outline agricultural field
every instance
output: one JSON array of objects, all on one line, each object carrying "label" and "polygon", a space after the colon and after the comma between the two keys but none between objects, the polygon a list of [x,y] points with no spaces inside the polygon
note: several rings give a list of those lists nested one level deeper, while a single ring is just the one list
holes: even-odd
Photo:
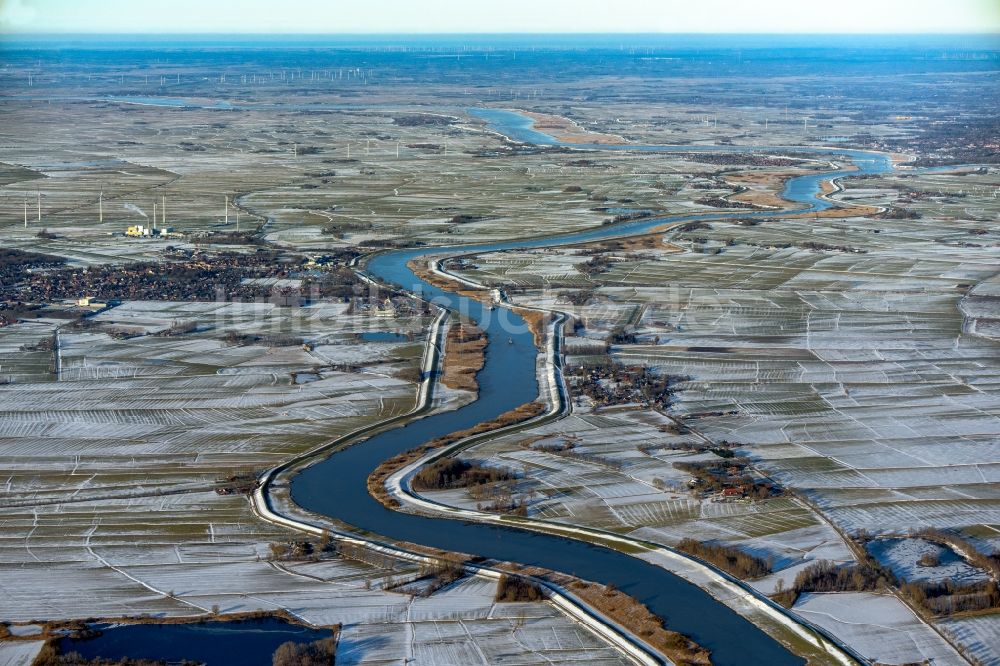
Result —
[{"label": "agricultural field", "polygon": [[4,666],[19,666],[26,663],[31,663],[43,646],[45,642],[36,640],[19,640],[17,641],[4,641],[0,642],[0,663]]},{"label": "agricultural field", "polygon": [[[953,551],[914,535],[926,527],[959,536],[986,555],[1000,549],[1000,295],[995,73],[974,60],[866,69],[851,61],[817,73],[798,64],[647,57],[615,47],[592,59],[557,50],[411,54],[393,48],[160,55],[154,50],[77,57],[9,48],[0,71],[0,244],[9,257],[30,259],[0,275],[0,594],[14,637],[28,638],[43,620],[144,615],[167,618],[281,609],[311,624],[342,624],[340,663],[625,663],[621,654],[547,603],[495,603],[493,583],[468,577],[423,597],[419,571],[403,563],[348,556],[281,558],[272,547],[297,538],[253,514],[244,494],[259,473],[356,430],[412,411],[433,311],[402,293],[379,293],[357,276],[358,260],[386,248],[451,246],[543,237],[655,218],[659,224],[637,237],[446,258],[444,270],[501,291],[510,303],[569,313],[562,346],[572,414],[462,451],[465,462],[494,470],[500,482],[420,492],[444,504],[598,529],[679,550],[716,547],[747,555],[755,573],[741,576],[756,593],[777,598],[820,561],[853,567],[865,558],[859,542],[891,544],[874,557],[900,579],[991,584],[990,574]],[[881,663],[999,663],[1000,614],[919,617],[902,596],[884,591],[796,591],[791,611]],[[845,211],[799,215],[781,194],[787,179],[851,165],[829,147],[882,149],[898,167],[891,173],[826,184],[822,192]],[[475,108],[522,110],[568,145],[521,145],[490,129]],[[470,371],[436,386],[434,410],[452,409],[476,399]],[[589,143],[690,146],[692,151],[588,150]],[[23,661],[37,642],[3,640],[0,663]],[[684,223],[680,215],[778,213],[775,217]],[[106,298],[99,275],[119,292],[141,282],[140,297]],[[59,274],[59,295],[39,302],[37,286]],[[158,226],[162,235],[126,236],[133,225]]]},{"label": "agricultural field", "polygon": [[[426,597],[421,594],[420,571],[406,563],[333,557],[285,561],[271,559],[269,544],[295,537],[294,533],[263,524],[250,513],[246,499],[203,492],[123,500],[77,501],[5,510],[0,586],[5,600],[4,621],[13,622],[12,633],[29,633],[33,621],[94,617],[151,616],[161,618],[197,618],[211,614],[285,610],[301,621],[320,626],[343,624],[337,658],[349,664],[396,663],[417,657],[447,664],[481,653],[509,659],[559,663],[626,664],[615,650],[547,603],[494,603],[495,582],[467,577]],[[38,642],[3,642],[0,657],[15,660]]]},{"label": "agricultural field", "polygon": [[[458,115],[397,110],[371,112],[327,111],[305,116],[292,127],[257,111],[228,111],[79,103],[67,108],[26,109],[14,119],[21,131],[51,133],[59,119],[72,110],[79,124],[92,128],[88,141],[68,149],[54,139],[54,151],[41,160],[35,144],[5,152],[24,172],[0,190],[0,210],[12,246],[64,255],[82,264],[149,258],[167,244],[183,247],[211,241],[210,234],[236,231],[238,206],[242,232],[258,229],[265,240],[314,252],[337,247],[390,241],[454,244],[600,226],[615,207],[628,206],[654,211],[710,193],[733,193],[732,188],[706,191],[686,189],[691,164],[678,158],[619,154],[592,163],[567,150],[536,151],[511,164],[509,156],[490,156],[496,140],[460,109],[448,110]],[[129,225],[151,223],[154,202],[159,207],[156,224],[172,227],[178,237],[167,241],[114,237]],[[184,133],[159,131],[179,113],[185,116]],[[41,228],[57,236],[50,239],[35,238]],[[628,202],[619,201],[615,192],[629,192]],[[121,122],[108,123],[108,115],[121,116]],[[431,120],[411,127],[412,118]],[[28,227],[21,223],[27,205]]]},{"label": "agricultural field", "polygon": [[[624,365],[645,365],[680,378],[669,415],[713,441],[741,442],[767,473],[783,483],[804,490],[843,530],[896,531],[927,525],[916,520],[922,501],[930,510],[934,485],[941,488],[937,501],[966,502],[968,515],[949,510],[954,521],[996,524],[988,489],[996,463],[990,438],[998,420],[994,340],[968,332],[960,307],[965,292],[993,275],[998,232],[968,233],[982,223],[958,218],[942,228],[923,219],[911,221],[856,219],[818,223],[812,219],[769,221],[753,227],[719,222],[689,231],[671,229],[665,236],[675,248],[619,252],[602,272],[581,270],[593,250],[513,251],[468,259],[458,273],[485,284],[514,284],[513,301],[569,311],[580,326],[567,341],[567,361],[571,366],[599,355],[617,327],[627,330],[628,341],[609,348],[613,360]],[[894,495],[909,508],[894,522],[876,506]],[[969,195],[971,205],[990,206],[993,197]],[[852,495],[866,513],[848,513]],[[958,243],[972,236],[977,243]]]},{"label": "agricultural field", "polygon": [[861,654],[879,663],[917,663],[926,660],[932,663],[960,663],[962,659],[950,645],[921,621],[903,604],[892,596],[860,593],[810,595],[796,605],[796,612],[818,625],[828,629],[854,646]]},{"label": "agricultural field", "polygon": [[[323,303],[299,309],[262,303],[127,302],[87,318],[87,328],[64,331],[55,320],[34,320],[0,330],[0,335],[18,342],[31,332],[56,341],[46,364],[31,351],[23,363],[12,362],[11,383],[4,385],[0,434],[4,442],[7,503],[23,505],[73,496],[99,498],[107,494],[170,492],[187,488],[211,489],[217,478],[242,469],[262,469],[370,423],[408,412],[414,405],[414,383],[398,377],[420,364],[425,319],[376,321],[370,315],[345,315],[346,303]],[[356,337],[372,325],[416,332],[413,342],[362,342]],[[261,341],[256,343],[233,338],[232,331]]]},{"label": "agricultural field", "polygon": [[972,617],[948,620],[939,624],[940,628],[951,638],[966,647],[968,653],[983,663],[992,663],[996,658],[996,646],[1000,640],[1000,628],[993,617],[987,616]]},{"label": "agricultural field", "polygon": [[[989,333],[996,302],[990,297],[1000,239],[995,223],[1000,176],[993,167],[850,181],[834,199],[885,208],[887,215],[841,219],[787,218],[752,224],[723,222],[669,227],[638,243],[596,243],[545,250],[515,250],[467,257],[446,267],[464,278],[506,290],[512,302],[568,312],[575,318],[564,344],[568,369],[611,362],[625,368],[639,365],[675,379],[666,411],[596,405],[587,397],[574,396],[574,415],[542,429],[472,449],[462,455],[519,471],[517,485],[531,516],[613,530],[672,546],[685,537],[735,546],[771,561],[774,572],[750,583],[769,594],[780,579],[786,586],[813,560],[848,562],[856,558],[843,538],[858,535],[902,535],[929,527],[954,530],[988,554],[1000,546],[996,432],[1000,419],[996,339]],[[709,448],[722,446],[752,461],[757,473],[794,492],[792,496],[747,503],[714,501],[695,497],[676,462],[721,461]],[[950,568],[917,572],[898,562],[904,578],[983,579],[986,573],[959,560]],[[474,508],[477,502],[462,490],[438,492],[439,500]],[[846,639],[850,633],[836,623],[821,625]],[[924,659],[922,648],[901,649],[909,659]],[[824,614],[848,608],[834,603]]]},{"label": "agricultural field", "polygon": [[[623,152],[592,153],[564,148],[511,148],[467,112],[470,107],[514,108],[567,118],[588,132],[619,134],[632,143],[703,146],[739,144],[787,146],[836,144],[862,131],[866,142],[905,141],[919,135],[913,122],[890,115],[891,100],[844,103],[838,111],[823,108],[823,96],[803,84],[796,105],[779,107],[759,101],[782,94],[783,85],[756,83],[766,89],[741,91],[741,103],[720,105],[711,82],[691,80],[667,89],[653,81],[631,78],[610,89],[586,79],[549,82],[545,91],[513,89],[511,97],[472,78],[453,84],[411,85],[375,68],[352,77],[346,64],[298,78],[257,79],[259,72],[215,63],[139,74],[114,65],[82,76],[61,62],[34,77],[30,92],[13,69],[0,75],[5,91],[6,130],[0,130],[5,152],[0,164],[0,224],[7,242],[18,248],[46,247],[83,264],[156,256],[162,241],[118,238],[128,225],[150,223],[157,204],[157,223],[175,229],[174,245],[206,242],[209,234],[236,231],[238,208],[242,231],[259,230],[266,240],[310,250],[389,241],[449,244],[542,235],[598,226],[622,209],[672,213],[719,208],[696,203],[698,199],[726,197],[767,207],[788,206],[774,195],[779,177],[827,167],[828,160],[802,155],[766,157],[750,152],[714,159],[706,155]],[[952,93],[980,103],[973,81],[949,81]],[[587,97],[582,103],[565,104],[564,97]],[[33,103],[37,90],[46,95],[44,104]],[[43,228],[57,238],[34,237]],[[927,108],[928,117],[948,111]],[[277,98],[290,108],[273,106]]]},{"label": "agricultural field", "polygon": [[[571,416],[554,423],[496,439],[462,454],[493,466],[512,469],[522,477],[509,491],[528,503],[531,517],[599,528],[670,546],[687,537],[738,542],[745,548],[774,559],[774,568],[793,578],[795,570],[818,558],[846,561],[852,557],[836,533],[793,499],[777,498],[760,501],[721,501],[716,497],[693,496],[687,483],[691,475],[672,466],[676,462],[695,462],[718,458],[712,452],[699,452],[696,437],[670,434],[674,422],[657,412],[634,409],[599,412],[581,407]],[[438,501],[474,509],[491,497],[472,497],[466,489],[421,493]],[[761,579],[758,583],[769,592],[778,576]]]},{"label": "agricultural field", "polygon": [[[270,544],[295,538],[295,534],[257,519],[243,494],[218,494],[219,479],[241,470],[265,468],[364,425],[404,413],[413,406],[414,384],[396,376],[419,363],[427,320],[346,314],[344,304],[322,303],[310,308],[283,308],[264,303],[127,302],[92,317],[86,331],[59,333],[56,350],[19,353],[19,347],[50,339],[59,321],[39,320],[0,329],[8,341],[2,422],[5,518],[0,535],[0,592],[5,600],[3,620],[16,632],[30,629],[32,622],[92,617],[154,616],[166,619],[281,609],[313,625],[344,624],[337,656],[345,663],[393,663],[416,658],[451,664],[475,655],[565,663],[624,664],[617,651],[546,603],[493,603],[494,582],[467,578],[424,599],[405,583],[421,575],[412,565],[328,557],[318,561],[274,560]],[[291,333],[307,339],[310,347],[229,344],[228,330],[272,340]],[[17,664],[39,642],[4,642],[0,657]],[[402,342],[365,342],[374,329],[391,330]],[[440,401],[468,400],[461,391],[442,389]],[[121,340],[107,334],[121,329],[137,336]],[[182,321],[191,332],[167,335]]]}]

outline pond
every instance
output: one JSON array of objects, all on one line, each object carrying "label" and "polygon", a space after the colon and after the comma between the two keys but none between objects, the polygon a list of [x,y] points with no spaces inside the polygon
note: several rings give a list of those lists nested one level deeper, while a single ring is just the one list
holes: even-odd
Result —
[{"label": "pond", "polygon": [[102,635],[86,639],[64,638],[59,642],[62,653],[77,652],[87,659],[98,657],[111,659],[130,658],[177,662],[188,660],[214,666],[237,664],[244,666],[271,666],[273,653],[284,642],[308,643],[334,636],[331,629],[317,629],[296,625],[276,617],[233,621],[216,621],[176,624],[100,624],[92,626]]}]

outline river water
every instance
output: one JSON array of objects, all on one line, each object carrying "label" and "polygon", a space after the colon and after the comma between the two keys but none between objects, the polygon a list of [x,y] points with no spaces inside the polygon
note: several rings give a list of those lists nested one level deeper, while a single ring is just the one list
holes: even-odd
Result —
[{"label": "river water", "polygon": [[[657,566],[616,551],[584,542],[513,528],[407,514],[386,509],[367,493],[366,480],[371,471],[386,459],[436,437],[473,426],[537,398],[536,359],[538,351],[524,320],[506,309],[489,310],[479,302],[439,289],[419,279],[405,266],[409,260],[432,254],[458,254],[569,244],[647,231],[664,223],[664,219],[644,219],[555,237],[488,244],[398,251],[376,255],[366,264],[367,273],[469,316],[489,333],[485,364],[477,376],[480,388],[478,400],[456,410],[435,414],[373,436],[308,467],[291,480],[291,495],[298,505],[382,537],[554,570],[615,586],[643,602],[672,629],[684,633],[712,652],[712,663],[722,666],[753,664],[791,666],[805,663],[766,634],[699,588]],[[885,172],[893,168],[887,155],[835,148],[819,149],[794,147],[766,148],[767,153],[842,156],[853,163],[857,170],[829,171],[790,179],[782,196],[800,204],[803,211],[821,211],[832,204],[818,197],[820,182],[838,175]],[[561,146],[554,138],[533,129],[531,120],[517,113],[493,109],[470,109],[469,113],[486,121],[491,129],[519,142],[548,146]],[[751,151],[753,147],[725,146],[572,145],[579,150],[624,150],[658,152],[686,152]],[[214,631],[197,634],[230,657],[246,657],[241,663],[268,663],[247,651],[238,631]],[[108,628],[103,636],[89,643],[90,654],[137,656],[138,643],[119,633],[125,629]],[[788,212],[711,213],[669,218],[673,221],[715,220],[739,217],[775,217]],[[197,101],[157,98],[155,103],[167,106],[201,106]],[[192,633],[185,641],[199,642]],[[152,103],[138,98],[134,103]]]},{"label": "river water", "polygon": [[[291,483],[292,497],[298,505],[382,536],[439,548],[552,569],[615,586],[643,602],[674,630],[682,632],[710,650],[715,665],[804,663],[766,634],[697,587],[660,568],[625,554],[583,542],[511,528],[418,516],[387,510],[367,493],[366,480],[370,472],[385,459],[434,438],[483,422],[537,397],[536,348],[524,322],[506,309],[488,310],[477,301],[441,290],[417,278],[406,266],[409,260],[428,255],[484,252],[581,242],[647,230],[663,224],[663,219],[636,221],[550,238],[466,246],[399,251],[379,255],[368,261],[367,270],[374,277],[403,287],[470,316],[486,330],[489,336],[484,369],[477,375],[480,391],[478,400],[454,411],[437,414],[374,436],[302,471]],[[879,173],[892,169],[888,156],[864,151],[784,147],[766,149],[770,153],[799,153],[846,156],[857,170],[829,171],[791,179],[782,195],[810,211],[824,210],[832,204],[818,197],[820,182],[838,174]],[[556,146],[557,140],[533,129],[531,120],[513,112],[490,109],[474,109],[469,112],[485,120],[493,130],[523,143]],[[656,152],[749,151],[749,147],[573,145],[580,150],[632,150]],[[742,213],[728,214],[702,214],[669,219],[679,221],[788,215],[784,213]]]}]

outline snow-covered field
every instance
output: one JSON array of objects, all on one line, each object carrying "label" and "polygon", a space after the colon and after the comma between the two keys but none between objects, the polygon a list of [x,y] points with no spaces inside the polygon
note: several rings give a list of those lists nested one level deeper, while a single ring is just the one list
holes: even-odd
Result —
[{"label": "snow-covered field", "polygon": [[1000,618],[996,615],[986,615],[955,619],[950,619],[940,623],[940,627],[944,632],[966,648],[967,652],[985,666],[997,666],[1000,662]]},{"label": "snow-covered field", "polygon": [[[563,248],[554,251],[518,250],[472,257],[455,272],[479,282],[520,285],[514,302],[568,311],[582,323],[565,342],[569,365],[600,359],[613,331],[635,337],[610,348],[612,359],[624,365],[643,365],[682,379],[668,413],[691,431],[682,437],[662,432],[646,412],[590,413],[582,401],[576,415],[532,434],[551,444],[569,437],[587,460],[531,450],[514,441],[478,447],[463,454],[524,471],[523,488],[536,491],[531,512],[541,517],[626,532],[668,544],[686,536],[732,543],[773,559],[778,572],[752,584],[767,593],[815,559],[854,560],[837,532],[892,536],[927,527],[956,530],[988,554],[1000,543],[1000,345],[982,333],[994,317],[1000,231],[982,221],[996,215],[996,171],[962,177],[944,174],[892,176],[848,183],[848,190],[835,195],[856,204],[889,205],[906,189],[940,192],[911,202],[921,218],[773,219],[756,225],[718,222],[665,232],[651,245],[627,249]],[[723,441],[737,444],[736,453],[751,458],[758,469],[808,501],[774,500],[757,504],[713,504],[693,499],[672,463],[714,456],[685,449]],[[892,558],[904,576],[973,580],[983,575],[959,560],[921,573],[918,552]],[[581,270],[597,250],[608,260],[604,270]],[[451,491],[439,496],[450,503],[475,506],[463,492]],[[850,621],[848,606],[831,606],[823,611]],[[997,616],[986,616],[976,630],[998,623]]]},{"label": "snow-covered field", "polygon": [[[669,544],[684,536],[730,542],[774,559],[779,572],[754,584],[766,592],[813,560],[852,558],[836,530],[900,533],[926,525],[961,530],[987,550],[1000,544],[1000,423],[995,308],[997,260],[996,169],[981,174],[890,177],[853,182],[839,195],[854,204],[892,205],[906,187],[945,192],[913,203],[922,219],[774,219],[758,226],[721,223],[668,235],[669,246],[614,250],[607,271],[589,275],[578,269],[589,257],[573,249],[474,257],[469,277],[528,287],[515,300],[574,311],[585,326],[567,346],[570,363],[586,358],[617,326],[628,326],[636,342],[612,348],[615,359],[687,378],[670,411],[692,431],[682,436],[662,431],[668,420],[650,411],[591,413],[584,404],[575,416],[525,435],[544,443],[573,437],[579,457],[558,456],[505,439],[468,453],[524,471],[534,516],[613,529]],[[62,333],[59,355],[26,349],[51,337],[52,320],[0,328],[0,383],[0,429],[0,596],[12,617],[76,616],[96,613],[198,614],[213,603],[228,609],[283,606],[318,620],[346,620],[347,659],[361,662],[417,657],[452,663],[554,661],[561,654],[600,664],[601,654],[581,652],[567,628],[550,629],[541,615],[530,636],[470,582],[442,592],[442,606],[380,590],[382,573],[338,563],[279,565],[265,561],[266,543],[289,535],[253,519],[241,498],[213,494],[215,477],[239,467],[264,467],[376,419],[403,413],[412,403],[413,385],[397,376],[416,367],[420,343],[359,344],[354,334],[366,326],[340,302],[290,310],[266,304],[125,303],[96,317],[97,329]],[[215,111],[185,110],[188,134],[206,149],[195,154],[179,148],[176,133],[161,131],[171,111],[147,108],[111,124],[103,104],[75,104],[73,141],[55,129],[66,125],[62,105],[11,105],[8,160],[51,176],[0,191],[10,223],[33,187],[45,202],[46,222],[59,238],[44,240],[15,223],[4,227],[4,245],[60,253],[79,265],[159,257],[163,242],[110,237],[136,219],[121,206],[138,192],[160,187],[185,234],[218,228],[219,207],[205,205],[206,192],[245,192],[239,203],[267,224],[267,239],[317,251],[371,239],[450,244],[599,227],[617,205],[675,213],[708,209],[694,199],[729,192],[711,177],[732,167],[663,154],[606,153],[584,160],[552,150],[496,157],[497,139],[467,123],[406,126],[388,113],[344,110],[334,118],[325,114],[296,116],[294,139],[280,126],[263,129],[258,112],[234,114],[226,126]],[[752,504],[692,499],[673,463],[705,459],[684,444],[735,440],[762,470],[808,499],[834,526],[797,500],[783,498]],[[635,137],[650,141],[714,143],[724,136],[677,104],[624,104],[613,97],[574,105],[574,119],[615,132],[619,113]],[[894,608],[866,596],[856,599],[888,614],[886,658],[951,657]],[[856,608],[818,599],[800,604],[864,646],[879,634],[851,624]],[[974,650],[996,642],[996,617],[946,622]],[[789,146],[809,140],[800,110],[753,141]],[[226,331],[301,336],[311,347],[230,344]],[[760,110],[745,107],[723,113],[723,131],[752,138]],[[342,154],[352,140],[364,160],[338,162],[333,187],[302,173]],[[328,137],[319,158],[287,159],[287,143],[312,135]],[[198,328],[185,336],[111,339],[110,328],[156,334],[189,322]],[[121,158],[97,171],[78,164],[84,153],[107,154],[110,145]],[[849,115],[827,114],[825,133],[844,134],[856,123]],[[99,191],[110,201],[103,226],[86,217]],[[407,104],[441,103],[438,88],[410,92]],[[594,289],[593,303],[574,307],[560,291]],[[399,102],[384,86],[370,86],[367,99]],[[419,333],[427,321],[393,321],[391,328]],[[459,491],[441,497],[468,507],[477,502]],[[354,227],[339,235],[319,233],[322,225]],[[899,131],[878,123],[865,126],[877,136]],[[414,146],[438,140],[444,152]]]},{"label": "snow-covered field", "polygon": [[[375,317],[345,314],[342,302],[309,308],[281,308],[266,304],[169,303],[129,302],[98,315],[92,329],[59,333],[59,376],[50,375],[52,351],[33,374],[0,387],[0,470],[5,471],[4,502],[52,501],[71,494],[77,498],[165,491],[197,485],[210,488],[217,475],[238,469],[268,467],[287,456],[320,444],[367,423],[403,413],[412,408],[416,386],[396,375],[420,364],[423,319],[381,321],[378,325],[418,331],[415,341],[355,344],[354,331],[372,323]],[[297,345],[235,344],[226,339],[232,329],[244,334],[297,336],[321,342],[313,350]],[[110,329],[161,331],[179,323],[193,324],[197,330],[180,336],[146,335],[118,341],[105,332]],[[0,330],[0,341],[11,339],[11,347],[41,326],[21,324]],[[30,359],[36,352],[20,352]],[[343,348],[350,354],[330,352]]]},{"label": "snow-covered field", "polygon": [[[773,562],[777,573],[754,583],[765,591],[771,591],[779,578],[789,584],[799,569],[818,559],[846,561],[853,557],[837,533],[805,507],[789,497],[752,502],[723,502],[693,496],[685,485],[690,476],[673,467],[673,463],[717,459],[714,453],[697,453],[676,448],[687,439],[664,431],[671,421],[653,410],[592,411],[579,405],[575,413],[565,419],[478,445],[462,456],[515,470],[525,477],[515,487],[515,496],[527,500],[531,517],[605,529],[670,546],[687,537],[733,543]],[[463,489],[423,492],[428,497],[444,503],[473,509],[483,501]],[[543,449],[569,442],[574,445],[570,455],[560,455]]]},{"label": "snow-covered field", "polygon": [[901,602],[892,596],[867,593],[804,594],[793,608],[798,614],[829,631],[866,657],[883,664],[919,663],[927,660],[936,664],[959,664],[963,661],[960,655],[930,627],[921,621]]},{"label": "snow-covered field", "polygon": [[32,662],[45,643],[42,641],[0,641],[0,666],[25,666],[32,663]]},{"label": "snow-covered field", "polygon": [[[209,493],[122,502],[83,502],[28,510],[6,522],[0,571],[0,595],[4,599],[2,620],[9,622],[134,615],[193,618],[216,608],[223,613],[283,609],[313,625],[345,624],[339,656],[347,663],[404,663],[415,656],[440,659],[432,663],[497,663],[480,659],[453,661],[459,655],[487,654],[521,663],[627,663],[617,651],[547,603],[494,604],[495,581],[468,577],[425,598],[383,589],[420,575],[411,564],[386,562],[383,567],[340,558],[296,562],[268,561],[268,542],[294,536],[256,521],[242,498],[221,498]],[[0,643],[0,663],[23,664],[18,660],[38,643]]]},{"label": "snow-covered field", "polygon": [[[216,607],[223,613],[283,609],[314,625],[344,624],[340,657],[346,663],[404,663],[415,658],[432,663],[626,663],[615,649],[547,603],[493,604],[494,582],[469,578],[425,598],[383,588],[416,576],[413,566],[398,563],[379,567],[338,558],[312,562],[270,561],[268,544],[295,536],[254,517],[244,496],[214,493],[215,478],[239,469],[264,468],[362,425],[406,412],[413,406],[415,385],[395,375],[419,364],[426,321],[350,315],[340,302],[295,309],[259,304],[168,303],[129,302],[97,316],[93,329],[60,333],[58,377],[50,374],[53,352],[22,351],[20,346],[51,338],[52,325],[22,324],[0,329],[0,369],[16,383],[0,386],[0,500],[5,514],[0,526],[0,622],[148,615],[166,617],[202,616]],[[234,345],[225,338],[229,329],[248,334],[303,336],[315,346]],[[196,323],[196,331],[178,336],[147,335],[117,341],[106,334],[109,327],[157,333],[180,323]],[[0,643],[0,663],[27,664],[39,642]],[[354,333],[368,329],[410,332],[414,340],[359,343]],[[450,390],[440,398],[451,403],[465,398]]]}]

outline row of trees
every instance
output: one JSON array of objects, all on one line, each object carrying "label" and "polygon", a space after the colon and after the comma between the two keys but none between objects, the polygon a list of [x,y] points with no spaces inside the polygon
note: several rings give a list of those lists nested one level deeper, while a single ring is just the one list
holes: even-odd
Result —
[{"label": "row of trees", "polygon": [[496,467],[487,467],[456,458],[445,458],[425,466],[413,477],[412,484],[416,490],[434,490],[475,486],[511,480],[516,477],[513,471],[506,468]]},{"label": "row of trees", "polygon": [[[167,662],[163,660],[136,659],[126,658],[109,658],[97,657],[89,658],[85,657],[78,652],[61,653],[55,641],[49,641],[40,651],[32,663],[32,666],[167,666]],[[201,666],[200,662],[186,661],[181,662],[176,666]]]},{"label": "row of trees", "polygon": [[994,581],[987,580],[969,584],[957,584],[951,580],[941,581],[920,581],[904,582],[900,587],[901,592],[918,605],[937,615],[945,616],[963,612],[972,612],[1000,608],[1000,589]]},{"label": "row of trees", "polygon": [[495,602],[534,602],[544,599],[544,593],[541,587],[532,580],[518,576],[503,574],[498,581],[495,597]]},{"label": "row of trees", "polygon": [[995,578],[1000,578],[1000,551],[995,550],[989,554],[981,552],[972,542],[955,534],[932,528],[926,528],[918,532],[915,536],[947,546],[959,553],[974,566],[978,567],[987,571]]},{"label": "row of trees", "polygon": [[964,584],[948,580],[934,581],[926,580],[908,581],[898,578],[890,571],[870,556],[858,564],[839,565],[828,561],[819,561],[803,569],[796,577],[791,588],[785,589],[780,580],[773,599],[790,608],[801,593],[816,592],[878,591],[894,586],[915,605],[935,615],[946,616],[958,613],[983,611],[1000,608],[1000,589],[993,579]]},{"label": "row of trees", "polygon": [[762,577],[772,572],[773,560],[759,557],[732,546],[702,542],[689,538],[684,538],[676,545],[677,549],[700,558],[741,579],[752,579]]},{"label": "row of trees", "polygon": [[333,666],[335,662],[337,642],[337,637],[333,636],[308,643],[298,643],[291,641],[281,644],[272,656],[272,666]]},{"label": "row of trees", "polygon": [[438,590],[450,585],[465,576],[464,566],[459,562],[445,560],[429,565],[422,565],[420,572],[429,577],[428,583],[422,591],[422,596],[428,597]]}]

